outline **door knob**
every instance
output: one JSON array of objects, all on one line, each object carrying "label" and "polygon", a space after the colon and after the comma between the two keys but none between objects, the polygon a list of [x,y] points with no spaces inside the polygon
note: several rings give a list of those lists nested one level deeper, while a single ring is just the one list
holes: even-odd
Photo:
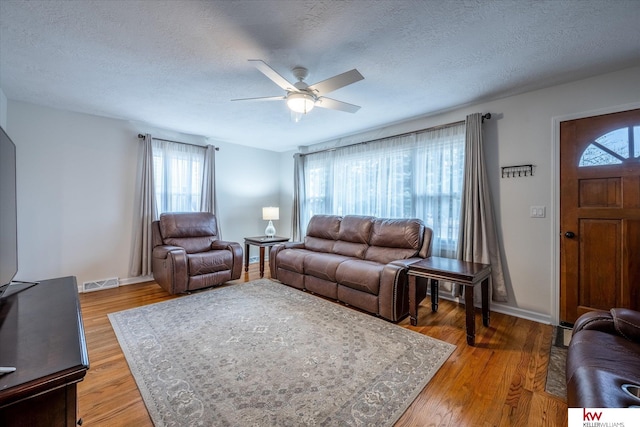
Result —
[{"label": "door knob", "polygon": [[575,237],[575,233],[571,231],[568,231],[564,234],[566,238],[573,238]]}]

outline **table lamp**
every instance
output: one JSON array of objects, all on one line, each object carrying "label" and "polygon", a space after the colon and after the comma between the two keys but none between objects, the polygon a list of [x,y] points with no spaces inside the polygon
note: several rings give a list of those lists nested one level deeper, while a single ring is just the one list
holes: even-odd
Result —
[{"label": "table lamp", "polygon": [[265,230],[265,235],[269,237],[274,237],[276,232],[275,228],[271,220],[279,220],[279,207],[263,207],[262,212],[263,220],[268,220],[269,222]]}]

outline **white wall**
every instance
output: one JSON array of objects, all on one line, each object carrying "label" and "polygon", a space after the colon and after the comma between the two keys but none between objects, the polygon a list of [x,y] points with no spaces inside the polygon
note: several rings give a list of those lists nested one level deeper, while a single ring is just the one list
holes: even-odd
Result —
[{"label": "white wall", "polygon": [[[508,303],[492,303],[493,310],[545,322],[558,323],[557,300],[558,274],[556,270],[557,256],[557,202],[554,198],[558,184],[557,171],[553,169],[557,148],[553,146],[554,118],[587,114],[637,103],[636,108],[640,108],[640,66],[617,72],[489,102],[480,103],[433,116],[413,120],[319,144],[311,148],[317,149],[369,140],[458,121],[475,112],[492,113],[492,119],[485,122],[484,149],[500,239],[504,252],[504,263],[509,295]],[[500,166],[535,164],[534,177],[500,178]],[[531,205],[547,207],[546,217],[541,219],[528,217]],[[282,161],[293,162],[292,158],[283,156]]]},{"label": "white wall", "polygon": [[6,130],[7,126],[7,99],[3,91],[0,88],[0,127],[1,127]]},{"label": "white wall", "polygon": [[[129,281],[129,264],[138,149],[138,133],[150,132],[154,136],[196,143],[203,142],[205,138],[177,134],[124,121],[59,110],[8,100],[8,131],[17,147],[18,222],[19,244],[19,272],[16,279],[33,280],[70,275],[77,275],[78,283],[114,277]],[[261,207],[279,203],[278,153],[209,142],[222,148],[217,153],[217,183],[219,210],[223,238],[243,243],[243,236],[262,235],[265,225],[261,218]]]}]

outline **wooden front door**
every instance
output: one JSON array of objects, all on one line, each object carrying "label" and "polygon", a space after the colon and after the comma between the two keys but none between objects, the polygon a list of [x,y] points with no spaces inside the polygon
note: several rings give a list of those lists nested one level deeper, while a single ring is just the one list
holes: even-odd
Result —
[{"label": "wooden front door", "polygon": [[573,324],[581,314],[596,309],[607,310],[614,307],[623,307],[640,310],[640,109],[562,122],[560,126],[560,276],[560,323]]}]

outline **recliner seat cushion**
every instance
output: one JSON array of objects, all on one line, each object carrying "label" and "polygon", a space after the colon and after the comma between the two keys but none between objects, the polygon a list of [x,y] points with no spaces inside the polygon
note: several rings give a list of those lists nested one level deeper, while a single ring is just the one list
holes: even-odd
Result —
[{"label": "recliner seat cushion", "polygon": [[211,252],[207,252],[191,254],[187,255],[188,263],[188,272],[189,276],[195,276],[227,270],[230,270],[233,266],[233,257],[231,251],[213,251]]},{"label": "recliner seat cushion", "polygon": [[316,252],[305,249],[284,249],[278,253],[278,268],[303,274],[304,272],[304,260],[307,254],[312,254]]},{"label": "recliner seat cushion", "polygon": [[362,260],[349,260],[340,264],[337,269],[335,275],[338,283],[360,291],[366,292],[377,296],[379,292],[381,274],[385,265],[374,262]]},{"label": "recliner seat cushion", "polygon": [[306,275],[314,276],[321,279],[333,282],[336,282],[336,270],[340,264],[352,258],[336,254],[324,253],[318,252],[304,258],[303,265],[303,270]]}]

